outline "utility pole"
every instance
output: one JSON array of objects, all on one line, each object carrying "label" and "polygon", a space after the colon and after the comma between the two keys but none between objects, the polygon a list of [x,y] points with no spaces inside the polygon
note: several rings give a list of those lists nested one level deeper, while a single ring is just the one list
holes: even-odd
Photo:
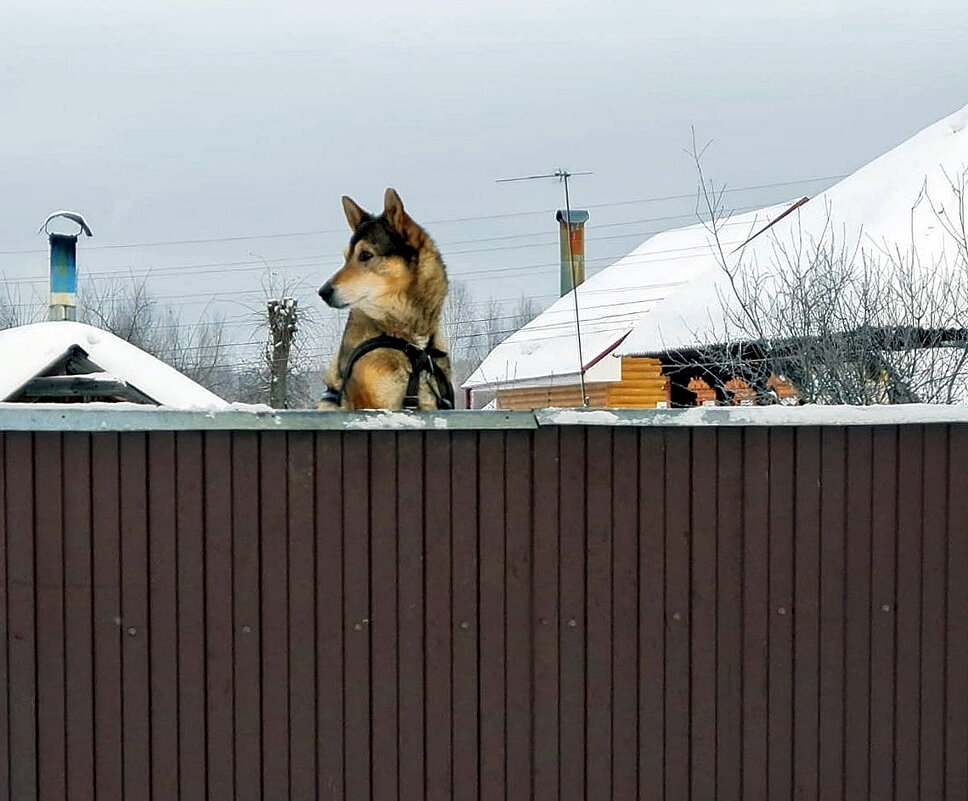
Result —
[{"label": "utility pole", "polygon": [[579,380],[583,407],[589,406],[589,399],[586,393],[584,374],[585,370],[582,352],[579,307],[577,289],[578,284],[572,233],[572,229],[576,224],[571,211],[568,179],[574,176],[593,174],[589,172],[571,172],[560,168],[551,173],[496,180],[499,183],[528,181],[554,178],[563,183],[566,211],[566,219],[563,221],[567,230],[568,254],[571,276],[572,293],[574,304]]},{"label": "utility pole", "polygon": [[270,338],[267,347],[267,361],[269,369],[269,399],[271,408],[282,409],[287,407],[287,396],[290,353],[297,329],[298,319],[298,303],[295,298],[285,297],[281,301],[275,298],[267,300],[267,311]]}]

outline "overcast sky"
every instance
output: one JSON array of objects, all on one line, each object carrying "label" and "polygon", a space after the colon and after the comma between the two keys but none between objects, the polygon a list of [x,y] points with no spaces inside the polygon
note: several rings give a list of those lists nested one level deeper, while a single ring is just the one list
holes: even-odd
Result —
[{"label": "overcast sky", "polygon": [[[378,207],[385,186],[392,185],[440,243],[452,275],[466,281],[479,300],[531,294],[547,306],[557,289],[556,210],[562,203],[554,182],[497,185],[495,179],[568,167],[595,173],[573,180],[573,205],[591,209],[586,248],[591,270],[603,267],[657,230],[691,223],[691,200],[650,200],[694,191],[693,167],[684,152],[694,125],[701,140],[714,139],[705,167],[739,209],[814,193],[941,117],[968,104],[968,17],[963,0],[817,0],[809,4],[700,0],[686,3],[501,0],[475,4],[438,0],[350,3],[171,0],[156,2],[0,0],[0,272],[43,293],[46,276],[45,240],[34,233],[48,212],[65,206],[86,214],[96,237],[81,247],[80,270],[99,277],[152,271],[152,288],[192,316],[211,308],[242,320],[258,298],[262,260],[300,284],[304,302],[328,314],[311,293],[339,265],[346,234],[338,197],[348,192],[367,208]],[[108,246],[226,238],[210,243]],[[802,181],[753,191],[745,187]]]}]

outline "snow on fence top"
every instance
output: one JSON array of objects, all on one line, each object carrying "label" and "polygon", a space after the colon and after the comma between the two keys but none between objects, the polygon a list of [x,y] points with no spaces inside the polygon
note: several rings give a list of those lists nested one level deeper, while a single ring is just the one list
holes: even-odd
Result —
[{"label": "snow on fence top", "polygon": [[367,412],[279,411],[260,406],[230,405],[221,410],[191,411],[127,404],[0,404],[0,431],[25,431],[82,432],[259,430],[308,431],[502,430],[562,426],[672,427],[741,426],[839,426],[929,424],[968,424],[968,406],[916,404],[881,406],[717,407],[659,410],[544,409],[535,411]]}]

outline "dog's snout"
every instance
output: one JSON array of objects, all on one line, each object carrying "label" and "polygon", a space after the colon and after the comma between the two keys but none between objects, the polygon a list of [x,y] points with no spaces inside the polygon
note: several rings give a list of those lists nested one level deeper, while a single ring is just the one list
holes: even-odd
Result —
[{"label": "dog's snout", "polygon": [[331,283],[327,282],[317,291],[322,300],[329,305],[333,305],[332,301],[334,293],[334,289]]}]

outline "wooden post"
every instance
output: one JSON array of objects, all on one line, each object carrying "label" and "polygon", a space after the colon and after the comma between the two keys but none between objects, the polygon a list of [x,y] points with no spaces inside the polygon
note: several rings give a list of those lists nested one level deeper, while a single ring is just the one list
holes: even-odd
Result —
[{"label": "wooden post", "polygon": [[272,408],[287,408],[287,383],[291,348],[297,328],[298,317],[297,300],[289,296],[280,300],[274,298],[267,301],[267,310],[270,336],[268,358],[270,378],[269,383],[269,401]]}]

